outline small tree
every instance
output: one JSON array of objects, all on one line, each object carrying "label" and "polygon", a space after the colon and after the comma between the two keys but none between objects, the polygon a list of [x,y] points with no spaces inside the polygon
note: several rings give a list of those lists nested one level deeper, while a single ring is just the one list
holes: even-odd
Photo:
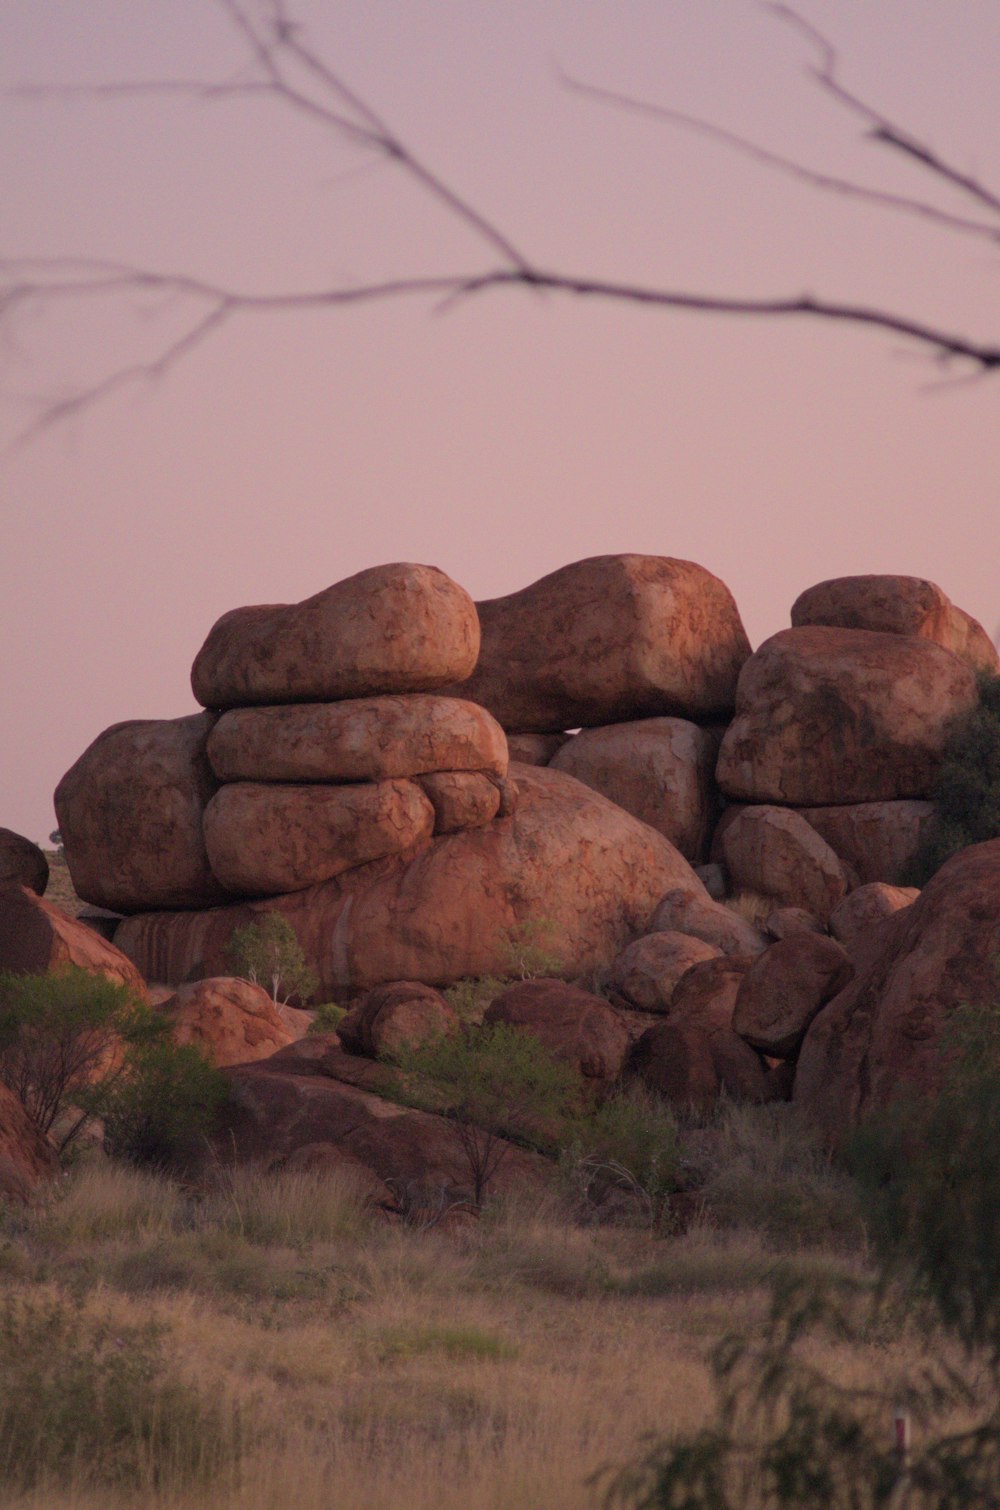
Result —
[{"label": "small tree", "polygon": [[535,1038],[503,1023],[446,1036],[395,1056],[403,1072],[417,1080],[417,1089],[409,1088],[410,1099],[449,1118],[468,1169],[477,1211],[512,1145],[510,1140],[547,1142],[556,1126],[577,1106],[583,1085],[576,1071],[554,1059]]},{"label": "small tree", "polygon": [[261,921],[234,930],[227,952],[229,966],[235,974],[253,984],[266,987],[275,1001],[284,1004],[294,995],[304,1002],[316,991],[319,978],[308,964],[294,930],[285,918],[274,912],[268,912]]},{"label": "small tree", "polygon": [[87,1097],[87,1105],[104,1120],[106,1152],[134,1163],[163,1167],[183,1164],[194,1156],[213,1131],[228,1094],[227,1081],[196,1044],[179,1045],[166,1036],[138,1047],[129,1057],[124,1072],[111,1083],[99,1086]]},{"label": "small tree", "polygon": [[[129,1052],[163,1034],[167,1028],[128,987],[70,964],[55,974],[37,974],[0,973],[0,1079],[19,1097],[33,1123],[47,1136],[68,1103],[81,1103],[93,1086],[110,1084],[121,1074]],[[67,1147],[87,1118],[85,1109],[57,1141],[60,1152]]]}]

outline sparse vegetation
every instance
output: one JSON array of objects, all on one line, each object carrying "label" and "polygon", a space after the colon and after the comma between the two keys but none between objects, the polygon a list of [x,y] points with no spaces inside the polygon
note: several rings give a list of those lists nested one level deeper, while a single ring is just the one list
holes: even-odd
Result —
[{"label": "sparse vegetation", "polygon": [[234,930],[227,953],[228,963],[234,974],[252,984],[263,986],[277,1003],[286,1004],[294,997],[305,1004],[317,989],[318,978],[308,963],[291,924],[277,912],[267,912],[260,923],[252,923]]},{"label": "sparse vegetation", "polygon": [[168,1036],[162,1036],[137,1047],[128,1057],[121,1074],[88,1090],[84,1100],[85,1107],[104,1121],[106,1151],[115,1156],[137,1164],[166,1167],[183,1165],[199,1154],[215,1125],[227,1094],[226,1080],[196,1045],[178,1045]]}]

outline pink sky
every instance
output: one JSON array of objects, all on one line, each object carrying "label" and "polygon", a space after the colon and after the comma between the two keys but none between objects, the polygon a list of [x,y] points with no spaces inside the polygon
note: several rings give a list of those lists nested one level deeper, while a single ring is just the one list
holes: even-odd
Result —
[{"label": "pink sky", "polygon": [[[0,823],[43,841],[54,824],[50,795],[61,774],[108,723],[192,712],[189,665],[214,619],[237,603],[293,601],[377,561],[436,563],[480,598],[511,591],[566,562],[602,552],[633,551],[695,559],[733,590],[754,644],[788,623],[789,604],[806,585],[847,572],[901,572],[931,577],[993,634],[999,619],[1000,378],[928,392],[943,374],[898,339],[813,324],[745,323],[502,292],[436,315],[419,302],[253,320],[223,330],[154,389],[130,390],[35,440],[0,463],[6,680]],[[541,263],[564,271],[735,295],[818,294],[879,304],[984,339],[1000,340],[995,249],[786,182],[708,142],[573,96],[558,85],[556,66],[599,84],[705,116],[827,170],[905,192],[930,187],[877,146],[802,77],[808,48],[757,5],[738,0],[325,0],[294,4],[319,49],[435,169]],[[490,267],[496,259],[411,184],[267,102],[0,98],[3,254],[102,256],[267,291]],[[846,81],[967,169],[1000,186],[995,83],[1000,73],[1000,7],[992,0],[907,0],[906,6],[813,0],[802,8],[839,46]],[[244,53],[212,0],[6,0],[0,15],[3,84],[232,75]],[[59,397],[176,331],[185,311],[165,303],[131,317],[110,305],[23,311],[0,348],[4,436],[30,420],[32,399]]]}]

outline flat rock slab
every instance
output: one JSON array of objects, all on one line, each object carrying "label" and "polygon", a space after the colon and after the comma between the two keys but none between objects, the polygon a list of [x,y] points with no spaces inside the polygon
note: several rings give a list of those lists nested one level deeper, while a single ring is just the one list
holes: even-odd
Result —
[{"label": "flat rock slab", "polygon": [[271,895],[307,888],[369,861],[411,850],[430,839],[436,820],[433,805],[416,783],[402,780],[352,785],[275,784],[242,782],[223,785],[204,810],[205,843],[213,873],[228,892],[241,896]]},{"label": "flat rock slab", "polygon": [[467,701],[424,694],[349,699],[341,702],[230,709],[220,717],[208,740],[208,758],[219,781],[344,782],[375,781],[441,771],[482,771],[505,777],[509,761],[504,731],[484,708]]},{"label": "flat rock slab", "polygon": [[411,564],[393,564],[367,569],[295,605],[266,605],[234,609],[216,621],[191,669],[194,698],[207,708],[306,701],[324,702],[389,693],[430,691],[470,675],[479,653],[479,627],[475,606],[467,593],[437,568]]},{"label": "flat rock slab", "polygon": [[559,974],[583,975],[607,966],[629,937],[639,932],[663,892],[679,887],[706,895],[688,864],[664,838],[585,786],[549,768],[513,767],[520,796],[514,815],[477,829],[436,838],[414,858],[377,861],[307,890],[250,904],[196,912],[156,913],[125,920],[116,935],[117,943],[158,980],[181,982],[193,971],[203,975],[225,973],[225,951],[233,931],[272,909],[288,919],[320,981],[320,1000],[334,1000],[388,981],[415,980],[441,985],[469,976],[504,975],[510,964],[510,929],[544,923]]},{"label": "flat rock slab", "polygon": [[975,670],[996,674],[1000,668],[1000,656],[982,625],[952,603],[940,587],[925,579],[894,575],[858,575],[827,580],[803,592],[791,607],[792,626],[821,625],[918,636],[932,641],[957,654]]},{"label": "flat rock slab", "polygon": [[474,675],[451,691],[485,705],[508,731],[559,732],[581,726],[601,725],[664,714],[702,720],[727,716],[733,706],[736,678],[751,649],[731,593],[719,579],[694,563],[653,556],[618,555],[596,557],[568,565],[514,594],[477,604],[482,631],[482,647]]},{"label": "flat rock slab", "polygon": [[974,670],[949,651],[921,637],[828,627],[804,627],[782,631],[764,643],[743,668],[739,682],[735,716],[722,741],[716,775],[728,798],[798,806],[813,806],[927,797],[933,788],[945,745],[954,723],[976,706],[978,695]]},{"label": "flat rock slab", "polygon": [[663,717],[586,729],[560,748],[549,763],[552,769],[559,769],[590,786],[666,836],[690,861],[702,859],[717,811],[714,770],[721,734],[683,719]]},{"label": "flat rock slab", "polygon": [[132,912],[143,908],[210,905],[226,895],[210,870],[202,829],[202,812],[219,785],[206,758],[206,744],[215,717],[205,713],[177,719],[132,721],[111,726],[92,743],[61,780],[55,792],[55,807],[69,871],[76,893],[87,902],[119,912]]}]

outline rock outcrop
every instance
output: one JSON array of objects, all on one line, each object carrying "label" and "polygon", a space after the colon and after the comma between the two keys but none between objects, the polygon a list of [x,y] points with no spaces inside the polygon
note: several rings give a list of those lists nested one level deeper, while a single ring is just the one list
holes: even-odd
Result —
[{"label": "rock outcrop", "polygon": [[990,638],[978,622],[952,604],[940,587],[924,579],[892,575],[861,575],[827,580],[802,592],[791,608],[792,626],[820,625],[916,636],[930,640],[955,653],[976,670],[996,674],[1000,669],[1000,658]]},{"label": "rock outcrop", "polygon": [[275,1003],[263,988],[234,977],[212,977],[184,985],[156,1010],[170,1021],[173,1038],[180,1044],[195,1044],[218,1068],[265,1059],[294,1041],[296,1035],[286,1026]]},{"label": "rock outcrop", "polygon": [[602,1082],[612,1081],[619,1076],[629,1049],[629,1032],[619,1013],[600,997],[560,980],[539,978],[515,984],[505,989],[487,1009],[484,1019],[486,1025],[502,1023],[533,1036],[557,1059],[571,1066],[587,1079]]}]

